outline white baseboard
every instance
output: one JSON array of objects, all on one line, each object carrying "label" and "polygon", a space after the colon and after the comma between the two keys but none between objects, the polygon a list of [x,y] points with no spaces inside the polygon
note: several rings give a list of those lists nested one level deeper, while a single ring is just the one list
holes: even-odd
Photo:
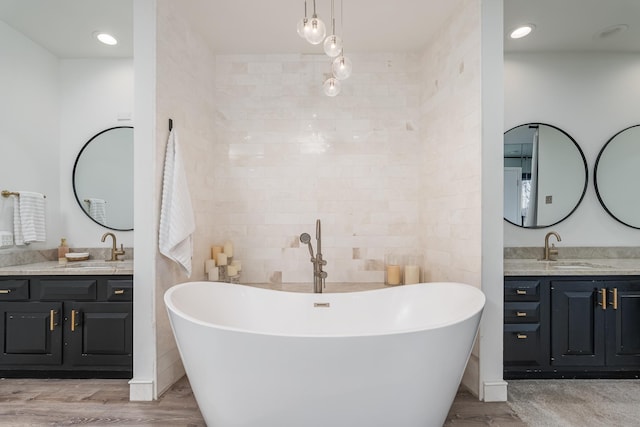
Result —
[{"label": "white baseboard", "polygon": [[483,389],[484,390],[483,397],[484,402],[503,402],[507,401],[507,382],[503,381],[494,381],[492,382],[483,382]]},{"label": "white baseboard", "polygon": [[151,380],[143,380],[134,378],[129,381],[130,389],[130,401],[152,401],[156,399],[154,388],[154,382]]}]

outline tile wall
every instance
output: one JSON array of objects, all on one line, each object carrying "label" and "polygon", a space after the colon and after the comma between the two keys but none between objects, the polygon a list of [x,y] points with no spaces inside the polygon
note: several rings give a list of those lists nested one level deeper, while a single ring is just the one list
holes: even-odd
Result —
[{"label": "tile wall", "polygon": [[322,94],[323,74],[330,70],[330,62],[325,55],[220,55],[216,57],[214,112],[215,133],[209,139],[214,154],[202,167],[199,191],[213,202],[211,214],[212,234],[207,236],[212,244],[231,239],[235,245],[235,257],[242,260],[243,269],[241,281],[246,283],[283,282],[312,282],[312,266],[307,248],[300,245],[299,234],[309,232],[315,248],[315,220],[322,220],[322,251],[327,262],[328,282],[383,282],[384,255],[392,251],[413,254],[420,253],[420,172],[424,165],[418,122],[420,91],[420,55],[394,53],[350,56],[355,66],[352,77],[344,81],[341,94],[333,99]]}]

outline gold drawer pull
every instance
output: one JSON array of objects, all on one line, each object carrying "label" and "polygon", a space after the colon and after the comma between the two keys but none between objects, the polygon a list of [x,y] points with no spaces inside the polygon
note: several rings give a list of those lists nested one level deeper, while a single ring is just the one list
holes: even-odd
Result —
[{"label": "gold drawer pull", "polygon": [[527,291],[522,289],[517,289],[516,292],[517,295],[527,295]]},{"label": "gold drawer pull", "polygon": [[607,290],[604,288],[603,287],[600,291],[601,297],[601,301],[602,302],[598,303],[602,308],[602,310],[606,310],[607,306]]},{"label": "gold drawer pull", "polygon": [[528,338],[526,334],[519,334],[521,333],[517,334],[517,338],[520,339],[526,339]]},{"label": "gold drawer pull", "polygon": [[71,331],[74,332],[77,325],[76,322],[76,311],[77,310],[73,309],[71,311]]},{"label": "gold drawer pull", "polygon": [[608,303],[611,305],[612,305],[614,310],[617,310],[618,308],[618,292],[617,288],[613,288],[611,292],[612,292],[612,301]]},{"label": "gold drawer pull", "polygon": [[114,290],[114,294],[116,295],[120,295],[124,294],[125,290],[123,289],[116,289],[118,290]]},{"label": "gold drawer pull", "polygon": [[55,326],[57,326],[57,324],[55,321],[55,317],[57,313],[58,312],[52,309],[50,311],[50,331],[54,331],[55,330]]},{"label": "gold drawer pull", "polygon": [[527,313],[526,312],[522,312],[518,311],[517,313],[516,311],[516,316],[519,317],[526,317],[527,315]]},{"label": "gold drawer pull", "polygon": [[0,289],[0,294],[9,294],[11,291],[11,289]]}]

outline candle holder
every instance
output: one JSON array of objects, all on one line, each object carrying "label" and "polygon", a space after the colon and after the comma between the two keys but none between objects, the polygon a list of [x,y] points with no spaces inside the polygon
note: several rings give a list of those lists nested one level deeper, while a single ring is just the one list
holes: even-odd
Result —
[{"label": "candle holder", "polygon": [[240,272],[231,262],[232,258],[228,256],[227,260],[227,264],[218,266],[218,273],[219,277],[218,281],[229,283],[239,284],[240,278]]},{"label": "candle holder", "polygon": [[404,258],[404,284],[415,284],[420,283],[421,277],[420,271],[422,263],[422,257],[418,255],[406,255]]},{"label": "candle holder", "polygon": [[386,254],[385,257],[385,284],[390,286],[401,285],[403,282],[402,275],[402,257],[397,254]]}]

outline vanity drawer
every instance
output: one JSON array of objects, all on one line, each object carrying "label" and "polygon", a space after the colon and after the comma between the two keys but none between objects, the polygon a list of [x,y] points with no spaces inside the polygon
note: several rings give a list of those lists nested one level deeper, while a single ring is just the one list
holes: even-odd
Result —
[{"label": "vanity drawer", "polygon": [[133,297],[133,281],[130,279],[126,279],[124,280],[107,280],[106,289],[106,297],[107,301],[132,301]]},{"label": "vanity drawer", "polygon": [[534,323],[530,324],[504,324],[504,357],[505,365],[539,365],[540,361],[540,352],[543,347],[540,341],[540,323]]},{"label": "vanity drawer", "polygon": [[87,301],[93,301],[97,299],[97,286],[98,282],[96,278],[76,279],[71,280],[66,279],[34,279],[32,289],[34,297],[41,301],[55,301],[64,300]]},{"label": "vanity drawer", "polygon": [[516,280],[512,281],[505,281],[504,292],[504,301],[539,301],[540,297],[540,280]]},{"label": "vanity drawer", "polygon": [[540,302],[506,302],[504,305],[504,323],[535,323],[540,321]]},{"label": "vanity drawer", "polygon": [[7,280],[0,280],[0,301],[24,301],[29,299],[29,279],[9,279]]}]

